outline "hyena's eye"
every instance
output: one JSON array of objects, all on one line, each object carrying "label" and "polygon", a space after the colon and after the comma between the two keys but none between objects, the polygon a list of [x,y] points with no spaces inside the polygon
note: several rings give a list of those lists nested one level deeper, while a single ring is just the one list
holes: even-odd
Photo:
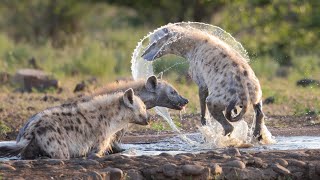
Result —
[{"label": "hyena's eye", "polygon": [[178,92],[174,91],[169,92],[173,95],[174,95]]}]

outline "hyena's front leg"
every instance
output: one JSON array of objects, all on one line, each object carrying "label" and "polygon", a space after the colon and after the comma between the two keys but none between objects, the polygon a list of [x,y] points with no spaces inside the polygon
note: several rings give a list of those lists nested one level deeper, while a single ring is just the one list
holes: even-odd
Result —
[{"label": "hyena's front leg", "polygon": [[208,88],[206,87],[199,87],[199,96],[200,102],[201,118],[201,123],[202,125],[206,125],[206,121],[205,117],[206,111],[206,99],[208,96]]},{"label": "hyena's front leg", "polygon": [[122,149],[119,143],[120,143],[122,138],[125,134],[127,130],[127,128],[125,128],[119,131],[115,134],[115,138],[112,141],[111,150],[107,152],[109,153],[107,154],[119,153],[125,150],[123,149]]},{"label": "hyena's front leg", "polygon": [[262,104],[261,100],[258,104],[254,105],[254,108],[256,119],[255,129],[253,134],[255,138],[256,137],[259,141],[262,139],[262,135],[261,133],[262,127],[264,124],[264,118],[265,116],[263,112],[262,111]]},{"label": "hyena's front leg", "polygon": [[99,140],[98,141],[89,153],[87,157],[91,159],[100,158],[106,154],[109,149],[110,151],[111,145],[111,140],[112,142],[111,138],[108,138]]},{"label": "hyena's front leg", "polygon": [[225,108],[225,106],[218,102],[210,101],[211,98],[209,96],[207,99],[207,103],[208,109],[210,113],[213,117],[215,119],[221,124],[225,132],[224,135],[230,135],[233,131],[234,127],[233,126],[225,117],[223,113],[223,111]]}]

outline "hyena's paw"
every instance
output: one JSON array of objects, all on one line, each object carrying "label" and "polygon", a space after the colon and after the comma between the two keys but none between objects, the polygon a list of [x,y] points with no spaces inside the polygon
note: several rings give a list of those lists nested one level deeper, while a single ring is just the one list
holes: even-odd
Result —
[{"label": "hyena's paw", "polygon": [[206,124],[206,120],[203,116],[201,119],[201,123],[204,127]]},{"label": "hyena's paw", "polygon": [[119,153],[125,151],[125,149],[121,148],[121,147],[118,142],[114,142],[112,145],[112,149],[107,152],[107,154],[112,154]]},{"label": "hyena's paw", "polygon": [[259,141],[260,141],[264,138],[262,138],[261,129],[257,129],[257,127],[254,131],[253,136]]}]

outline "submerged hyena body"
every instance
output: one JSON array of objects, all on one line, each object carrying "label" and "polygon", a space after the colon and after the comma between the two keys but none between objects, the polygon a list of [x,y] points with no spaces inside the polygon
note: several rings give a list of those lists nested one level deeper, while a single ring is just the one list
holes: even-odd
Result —
[{"label": "submerged hyena body", "polygon": [[[121,81],[114,83],[109,84],[102,88],[97,89],[96,91],[91,94],[81,98],[77,100],[74,100],[68,103],[73,103],[79,101],[87,101],[96,96],[100,95],[113,93],[118,92],[122,92],[128,88],[132,88],[136,96],[140,97],[145,104],[147,109],[150,109],[156,106],[165,107],[172,109],[179,110],[183,109],[183,108],[188,102],[188,100],[180,95],[178,92],[172,85],[161,79],[157,79],[155,76],[151,76],[146,79],[148,80],[142,79],[134,81],[133,80],[125,81]],[[127,128],[124,128],[116,134],[114,141],[112,145],[112,150],[113,154],[122,150],[118,144],[121,140],[126,131]]]},{"label": "submerged hyena body", "polygon": [[33,159],[42,156],[59,159],[68,159],[72,157],[78,157],[90,155],[99,156],[103,155],[106,150],[110,147],[111,140],[115,133],[123,128],[129,123],[134,123],[143,125],[147,125],[148,118],[145,105],[139,97],[135,96],[133,90],[129,89],[124,93],[118,93],[109,95],[97,96],[87,102],[72,104],[65,106],[54,107],[43,111],[33,116],[18,139],[15,146],[7,147],[0,147],[1,155],[15,155],[20,154],[23,159]]},{"label": "submerged hyena body", "polygon": [[[120,92],[124,92],[127,88],[132,88],[136,96],[138,96],[145,104],[147,109],[150,109],[156,106],[166,107],[171,109],[180,110],[188,103],[187,99],[181,96],[173,86],[165,81],[160,79],[158,79],[154,76],[150,76],[147,80],[142,79],[135,81],[132,80],[128,81],[122,81],[115,83],[109,84],[102,88],[97,89],[96,91],[91,94],[86,95],[80,98],[70,100],[61,106],[70,106],[75,105],[79,103],[87,102],[91,100],[95,97],[101,95],[110,94]],[[118,143],[120,142],[122,138],[125,133],[127,128],[124,128],[117,132],[115,137],[112,139],[112,143],[111,152],[115,153],[122,151],[122,150]],[[18,142],[25,130],[34,119],[32,117],[27,124],[21,129],[17,138]]]},{"label": "submerged hyena body", "polygon": [[[189,72],[192,78],[199,87],[199,94],[201,109],[201,118],[202,124],[206,124],[205,114],[207,107],[210,113],[223,127],[226,135],[231,133],[234,128],[229,121],[233,122],[241,119],[246,112],[249,105],[252,104],[256,114],[256,124],[254,136],[261,138],[261,128],[264,123],[264,115],[262,111],[262,102],[261,104],[262,93],[259,82],[250,66],[244,58],[224,42],[217,38],[201,31],[197,29],[186,26],[185,27],[174,24],[169,24],[155,32],[151,39],[151,43],[142,56],[145,59],[151,61],[164,55],[169,54],[173,54],[181,56],[185,58],[189,61]],[[236,106],[242,107],[241,112],[235,117],[231,117],[231,112]],[[226,111],[224,116],[222,111]]]}]

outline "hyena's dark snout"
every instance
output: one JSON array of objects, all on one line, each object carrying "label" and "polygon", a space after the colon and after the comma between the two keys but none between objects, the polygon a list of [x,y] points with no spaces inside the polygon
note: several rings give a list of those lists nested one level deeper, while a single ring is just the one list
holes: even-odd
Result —
[{"label": "hyena's dark snout", "polygon": [[189,102],[189,100],[181,96],[180,95],[179,100],[177,105],[177,109],[179,110],[182,110]]},{"label": "hyena's dark snout", "polygon": [[148,125],[150,120],[150,115],[148,112],[145,116],[141,115],[139,115],[139,118],[140,120],[138,124],[143,125]]},{"label": "hyena's dark snout", "polygon": [[189,103],[188,99],[181,97],[180,96],[181,100],[179,104],[183,105],[183,106],[188,104]]}]

